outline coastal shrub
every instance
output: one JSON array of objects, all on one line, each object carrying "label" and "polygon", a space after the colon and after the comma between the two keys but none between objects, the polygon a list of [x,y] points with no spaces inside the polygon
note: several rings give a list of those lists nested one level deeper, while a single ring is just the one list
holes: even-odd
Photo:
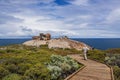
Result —
[{"label": "coastal shrub", "polygon": [[65,56],[71,54],[81,54],[82,52],[83,51],[79,51],[75,49],[71,49],[65,48],[67,49],[62,49],[56,48],[58,49],[53,49],[54,53],[56,54]]},{"label": "coastal shrub", "polygon": [[116,80],[120,80],[120,67],[116,66],[113,67],[114,74],[115,76],[114,75],[115,79]]},{"label": "coastal shrub", "polygon": [[18,74],[24,75],[24,74],[26,71],[27,70],[32,66],[31,64],[27,63],[22,63],[18,64],[18,72],[17,70]]},{"label": "coastal shrub", "polygon": [[6,49],[6,52],[9,53],[15,53],[16,51],[16,49]]},{"label": "coastal shrub", "polygon": [[[0,68],[0,80],[3,78],[6,80],[12,79],[15,80],[15,79],[12,78],[11,75],[13,76],[16,75],[23,79],[21,80],[45,80],[56,79],[58,80],[63,79],[67,76],[72,73],[81,66],[76,61],[72,59],[65,55],[70,54],[78,53],[80,52],[73,49],[64,49],[66,50],[60,49],[49,49],[45,46],[41,46],[36,48],[36,47],[20,45],[12,45],[8,46],[2,47],[0,48],[4,50],[2,50],[0,56],[0,65],[3,65]],[[51,55],[54,54],[64,55],[65,56]],[[19,79],[16,78],[16,80],[19,80]]]},{"label": "coastal shrub", "polygon": [[71,51],[71,54],[82,54],[82,51],[74,49],[70,49],[66,48],[65,51],[68,51],[70,53]]},{"label": "coastal shrub", "polygon": [[[29,61],[26,59],[19,56],[17,57],[10,56],[12,57],[7,58],[4,63],[5,65],[12,64],[18,65],[19,63],[23,63]],[[12,54],[11,53],[11,55],[12,55]]]},{"label": "coastal shrub", "polygon": [[51,80],[59,80],[62,73],[62,69],[60,67],[51,65],[49,65],[47,66],[50,72]]},{"label": "coastal shrub", "polygon": [[40,45],[40,48],[43,49],[48,49],[48,45]]},{"label": "coastal shrub", "polygon": [[6,51],[6,53],[16,53],[14,54],[24,53],[25,51],[26,50],[21,50],[21,48],[17,49],[13,48],[7,48]]},{"label": "coastal shrub", "polygon": [[4,50],[0,50],[0,54],[5,54],[7,52]]},{"label": "coastal shrub", "polygon": [[108,64],[112,66],[119,66],[120,68],[120,54],[109,54],[111,53],[105,55],[108,57],[105,57],[105,61],[107,65]]},{"label": "coastal shrub", "polygon": [[120,48],[112,48],[114,49],[110,49],[106,50],[106,53],[116,54],[120,54]]},{"label": "coastal shrub", "polygon": [[13,73],[17,73],[18,69],[18,66],[14,64],[8,64],[10,65],[6,65],[6,69],[10,71],[9,72]]},{"label": "coastal shrub", "polygon": [[92,50],[88,51],[88,58],[98,61],[104,63],[106,55],[104,51],[99,50],[95,49],[96,50]]},{"label": "coastal shrub", "polygon": [[24,77],[25,75],[26,80],[46,80],[50,79],[49,72],[50,71],[46,68],[44,68],[46,67],[41,64],[36,64],[35,66],[26,71]]},{"label": "coastal shrub", "polygon": [[47,63],[47,67],[50,71],[51,77],[52,80],[59,80],[66,77],[67,76],[71,73],[78,69],[80,66],[76,61],[71,58],[67,56],[53,55],[51,55],[51,58],[49,63]]},{"label": "coastal shrub", "polygon": [[11,74],[6,76],[1,80],[22,80],[22,77],[20,75],[16,74]]},{"label": "coastal shrub", "polygon": [[0,79],[1,79],[5,76],[9,74],[9,71],[4,68],[1,66],[0,67]]},{"label": "coastal shrub", "polygon": [[109,49],[105,51],[107,53],[105,59],[106,64],[113,66],[113,68],[115,80],[120,80],[120,48],[115,48],[117,49]]},{"label": "coastal shrub", "polygon": [[23,58],[19,58],[11,56],[10,58],[3,59],[6,60],[2,63],[5,64],[3,66],[12,73],[22,74],[27,70],[25,69],[29,69],[30,64],[27,62],[29,61]]}]

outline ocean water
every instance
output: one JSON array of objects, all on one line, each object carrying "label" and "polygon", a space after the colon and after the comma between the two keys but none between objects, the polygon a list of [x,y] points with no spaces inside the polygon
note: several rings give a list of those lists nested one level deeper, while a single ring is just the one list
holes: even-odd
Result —
[{"label": "ocean water", "polygon": [[0,46],[3,46],[15,44],[21,44],[26,41],[31,40],[29,39],[0,39]]},{"label": "ocean water", "polygon": [[[105,50],[111,48],[120,48],[120,38],[73,38],[71,39],[76,40],[82,42],[83,42],[93,47],[98,49]],[[20,44],[26,41],[31,40],[29,39],[0,39],[0,46],[10,45],[15,44]]]},{"label": "ocean water", "polygon": [[92,47],[99,49],[104,50],[112,48],[120,48],[120,38],[87,38],[89,39],[85,38],[86,39],[81,38],[83,39],[77,38],[72,39],[75,40],[83,42],[91,46]]}]

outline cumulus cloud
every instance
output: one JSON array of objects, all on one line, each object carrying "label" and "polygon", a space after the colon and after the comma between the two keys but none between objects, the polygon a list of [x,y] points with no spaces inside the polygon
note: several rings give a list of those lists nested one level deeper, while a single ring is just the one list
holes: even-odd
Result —
[{"label": "cumulus cloud", "polygon": [[4,14],[0,13],[0,24],[4,24],[14,22],[22,22],[23,20],[10,15],[6,14]]},{"label": "cumulus cloud", "polygon": [[113,10],[112,10],[106,19],[108,23],[114,23],[120,21],[120,8],[117,9]]},{"label": "cumulus cloud", "polygon": [[79,5],[87,6],[89,1],[90,0],[73,0],[69,2],[72,4],[80,6]]}]

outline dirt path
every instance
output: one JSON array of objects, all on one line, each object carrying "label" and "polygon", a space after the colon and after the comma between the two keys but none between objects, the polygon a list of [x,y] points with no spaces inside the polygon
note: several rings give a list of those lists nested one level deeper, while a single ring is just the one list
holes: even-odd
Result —
[{"label": "dirt path", "polygon": [[75,59],[79,62],[85,65],[86,67],[79,72],[71,78],[68,80],[112,80],[111,77],[111,75],[110,68],[104,64],[91,60],[88,60],[86,61],[82,59],[84,58],[78,55],[71,55],[69,56]]}]

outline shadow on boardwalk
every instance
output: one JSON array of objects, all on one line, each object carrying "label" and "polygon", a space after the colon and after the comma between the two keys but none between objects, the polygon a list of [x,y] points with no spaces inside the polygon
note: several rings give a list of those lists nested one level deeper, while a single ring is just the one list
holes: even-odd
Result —
[{"label": "shadow on boardwalk", "polygon": [[82,60],[84,59],[79,55],[69,55],[70,57],[85,65],[86,67],[80,71],[79,72],[69,79],[70,80],[112,80],[111,77],[111,72],[109,71],[111,71],[109,67],[104,64],[91,60],[88,59],[86,62],[86,60]]}]

